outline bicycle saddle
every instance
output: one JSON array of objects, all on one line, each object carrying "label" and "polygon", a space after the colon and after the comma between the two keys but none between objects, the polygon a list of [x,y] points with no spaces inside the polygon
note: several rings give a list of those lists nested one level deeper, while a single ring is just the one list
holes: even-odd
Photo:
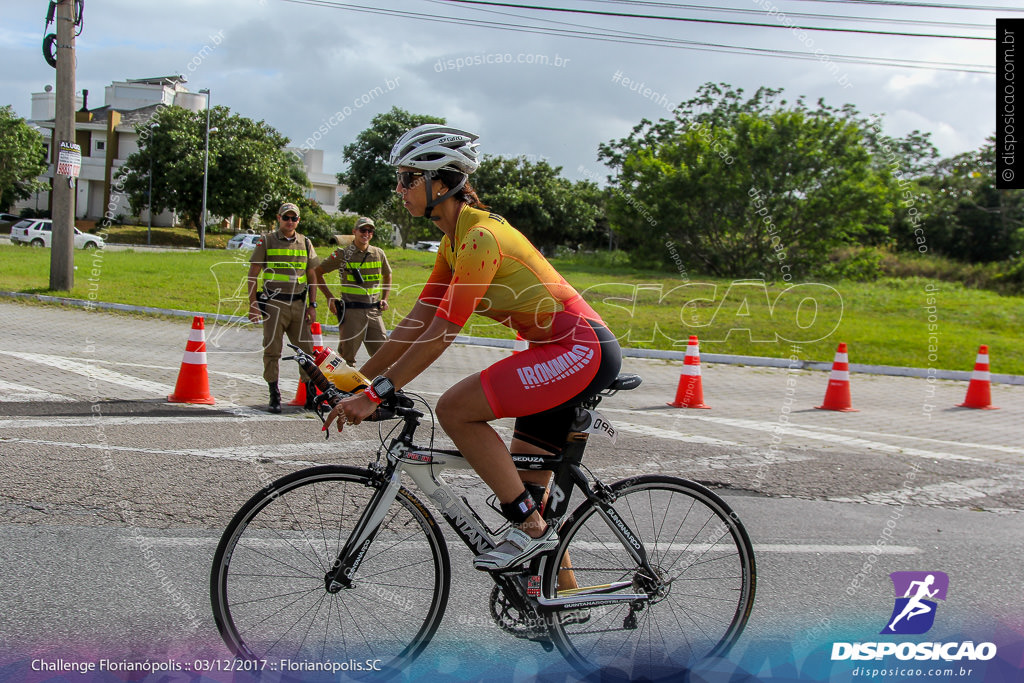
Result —
[{"label": "bicycle saddle", "polygon": [[642,378],[636,374],[621,374],[605,389],[608,391],[617,391],[630,390],[639,386],[642,382]]}]

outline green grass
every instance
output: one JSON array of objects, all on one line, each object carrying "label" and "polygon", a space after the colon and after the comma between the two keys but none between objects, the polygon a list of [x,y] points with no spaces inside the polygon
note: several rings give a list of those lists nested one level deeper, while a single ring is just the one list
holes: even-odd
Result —
[{"label": "green grass", "polygon": [[[1024,297],[1008,296],[923,278],[885,279],[874,282],[806,283],[783,294],[783,282],[764,287],[759,283],[697,278],[687,284],[672,274],[555,261],[556,268],[583,293],[627,347],[683,350],[690,334],[699,335],[702,352],[788,358],[792,339],[801,342],[801,358],[831,361],[838,341],[848,343],[851,362],[888,365],[970,370],[979,344],[989,344],[993,373],[1024,374],[1024,355],[1019,351],[1024,323]],[[125,251],[75,252],[76,278],[70,297],[147,306],[240,315],[245,311],[244,277],[250,252],[215,250],[203,252],[154,253]],[[65,295],[48,291],[50,250],[0,245],[0,290]],[[389,328],[412,306],[432,266],[435,255],[411,250],[390,250],[397,292],[392,296],[393,308],[386,317]],[[466,334],[511,338],[510,330],[477,315],[467,325]],[[929,361],[928,296],[935,297],[934,360]],[[321,308],[318,319],[327,323],[329,312]],[[328,282],[336,286],[336,274]]]}]

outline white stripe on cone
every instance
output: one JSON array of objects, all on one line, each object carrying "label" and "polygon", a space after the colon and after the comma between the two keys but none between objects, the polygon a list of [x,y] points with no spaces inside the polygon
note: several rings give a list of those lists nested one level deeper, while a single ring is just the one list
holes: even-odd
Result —
[{"label": "white stripe on cone", "polygon": [[200,329],[191,329],[189,336],[188,341],[197,342],[204,342],[204,330]]},{"label": "white stripe on cone", "polygon": [[832,370],[829,378],[830,380],[849,381],[849,371],[836,370]]},{"label": "white stripe on cone", "polygon": [[701,376],[701,367],[698,365],[684,365],[681,370],[681,375],[686,376]]},{"label": "white stripe on cone", "polygon": [[185,351],[182,363],[197,365],[207,365],[207,356],[206,352]]}]

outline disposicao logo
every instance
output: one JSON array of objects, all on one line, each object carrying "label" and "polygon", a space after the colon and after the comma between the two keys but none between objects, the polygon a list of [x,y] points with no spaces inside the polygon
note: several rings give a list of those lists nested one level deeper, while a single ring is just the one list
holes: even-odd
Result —
[{"label": "disposicao logo", "polygon": [[930,630],[934,622],[937,606],[936,600],[945,601],[949,584],[949,576],[941,571],[920,572],[916,571],[900,571],[889,574],[895,589],[895,604],[887,626],[879,633],[884,634],[922,634]]},{"label": "disposicao logo", "polygon": [[[926,633],[933,627],[939,600],[945,601],[949,585],[949,576],[942,571],[899,571],[890,574],[895,592],[895,600],[892,613],[880,635],[913,635]],[[994,643],[986,642],[976,644],[972,641],[957,642],[854,642],[833,642],[831,660],[879,660],[894,655],[900,660],[938,661],[989,660],[996,656],[997,649]]]}]

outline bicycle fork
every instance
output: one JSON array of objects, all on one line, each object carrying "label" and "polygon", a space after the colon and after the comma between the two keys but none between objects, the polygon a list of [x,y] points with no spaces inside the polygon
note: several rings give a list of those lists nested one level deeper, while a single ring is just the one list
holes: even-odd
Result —
[{"label": "bicycle fork", "polygon": [[394,502],[401,485],[401,469],[393,464],[384,471],[383,476],[387,482],[386,486],[377,488],[366,509],[360,517],[348,539],[324,577],[326,591],[330,593],[337,593],[343,588],[352,588],[352,580],[374,539],[389,509]]}]

